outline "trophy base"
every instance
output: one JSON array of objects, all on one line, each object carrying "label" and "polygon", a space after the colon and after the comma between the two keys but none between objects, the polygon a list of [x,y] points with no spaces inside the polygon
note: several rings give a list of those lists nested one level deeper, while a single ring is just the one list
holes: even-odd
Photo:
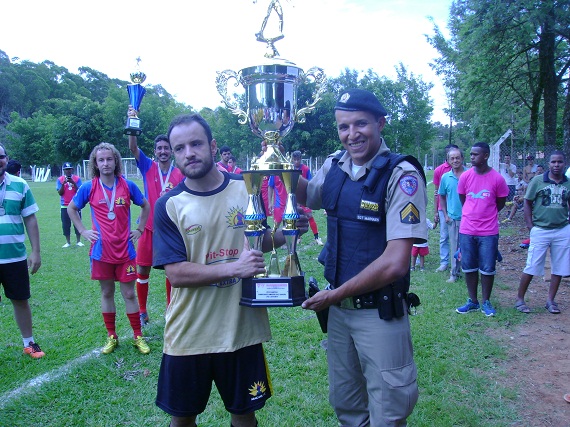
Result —
[{"label": "trophy base", "polygon": [[129,117],[127,120],[125,129],[124,130],[124,135],[138,136],[142,133],[141,124],[141,120],[138,118],[133,117]]},{"label": "trophy base", "polygon": [[240,301],[240,305],[252,307],[291,307],[300,305],[306,300],[304,276],[297,276],[293,277],[280,277],[248,278],[242,279],[242,296]]}]

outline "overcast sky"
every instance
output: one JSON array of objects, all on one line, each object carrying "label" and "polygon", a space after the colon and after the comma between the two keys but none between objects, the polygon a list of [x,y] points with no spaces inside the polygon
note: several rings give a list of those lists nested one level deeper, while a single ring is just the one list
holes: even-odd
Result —
[{"label": "overcast sky", "polygon": [[[148,75],[145,84],[160,84],[179,101],[198,109],[204,107],[215,108],[223,104],[215,86],[216,72],[228,69],[236,71],[244,67],[254,65],[264,58],[265,46],[255,39],[268,8],[270,0],[214,0],[109,1],[87,2],[79,0],[31,1],[4,1],[0,29],[0,48],[11,58],[16,57],[38,63],[48,59],[76,74],[79,66],[86,66],[104,73],[110,77],[128,80],[136,64],[135,58],[141,57],[141,69]],[[440,80],[428,66],[438,54],[426,41],[425,34],[433,34],[429,15],[442,30],[446,29],[450,0],[280,0],[284,16],[283,40],[275,43],[281,57],[290,60],[305,70],[314,66],[322,67],[328,76],[337,77],[346,67],[362,71],[372,69],[379,75],[395,79],[395,67],[401,62],[414,74],[435,85],[430,95],[435,99],[434,119],[446,123],[444,94]],[[267,25],[266,36],[274,28]],[[125,90],[125,104],[129,103]]]}]

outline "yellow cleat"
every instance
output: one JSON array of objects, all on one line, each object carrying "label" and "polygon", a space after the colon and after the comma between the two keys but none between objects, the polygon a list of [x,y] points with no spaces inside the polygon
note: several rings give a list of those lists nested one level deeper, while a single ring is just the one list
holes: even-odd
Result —
[{"label": "yellow cleat", "polygon": [[142,336],[139,336],[134,340],[133,345],[143,354],[149,354],[150,352],[150,348]]},{"label": "yellow cleat", "polygon": [[118,345],[118,339],[116,339],[114,335],[110,335],[112,336],[109,336],[106,343],[102,349],[102,354],[109,354],[113,352]]}]

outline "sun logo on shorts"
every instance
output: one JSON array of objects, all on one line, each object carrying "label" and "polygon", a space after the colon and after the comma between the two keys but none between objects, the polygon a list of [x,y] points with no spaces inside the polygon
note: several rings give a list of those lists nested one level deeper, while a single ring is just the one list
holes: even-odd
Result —
[{"label": "sun logo on shorts", "polygon": [[134,265],[130,264],[126,267],[126,273],[129,275],[134,274],[136,272],[135,267]]},{"label": "sun logo on shorts", "polygon": [[249,394],[254,397],[260,396],[266,393],[266,388],[263,382],[262,381],[258,381],[253,384],[253,385],[249,390]]}]

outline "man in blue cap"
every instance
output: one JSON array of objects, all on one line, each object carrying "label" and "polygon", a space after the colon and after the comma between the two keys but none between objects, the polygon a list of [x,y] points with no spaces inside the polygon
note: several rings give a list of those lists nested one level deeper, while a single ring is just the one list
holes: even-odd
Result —
[{"label": "man in blue cap", "polygon": [[334,108],[338,134],[344,150],[330,156],[310,182],[300,178],[297,194],[298,202],[313,209],[327,209],[327,241],[319,259],[325,266],[324,275],[330,286],[303,303],[303,308],[319,311],[329,308],[328,331],[329,399],[342,426],[404,426],[418,399],[417,372],[414,360],[408,313],[407,293],[409,286],[410,253],[413,244],[427,241],[426,210],[427,199],[425,177],[422,167],[414,157],[392,154],[381,136],[386,120],[387,112],[373,93],[357,88],[342,92]]}]

